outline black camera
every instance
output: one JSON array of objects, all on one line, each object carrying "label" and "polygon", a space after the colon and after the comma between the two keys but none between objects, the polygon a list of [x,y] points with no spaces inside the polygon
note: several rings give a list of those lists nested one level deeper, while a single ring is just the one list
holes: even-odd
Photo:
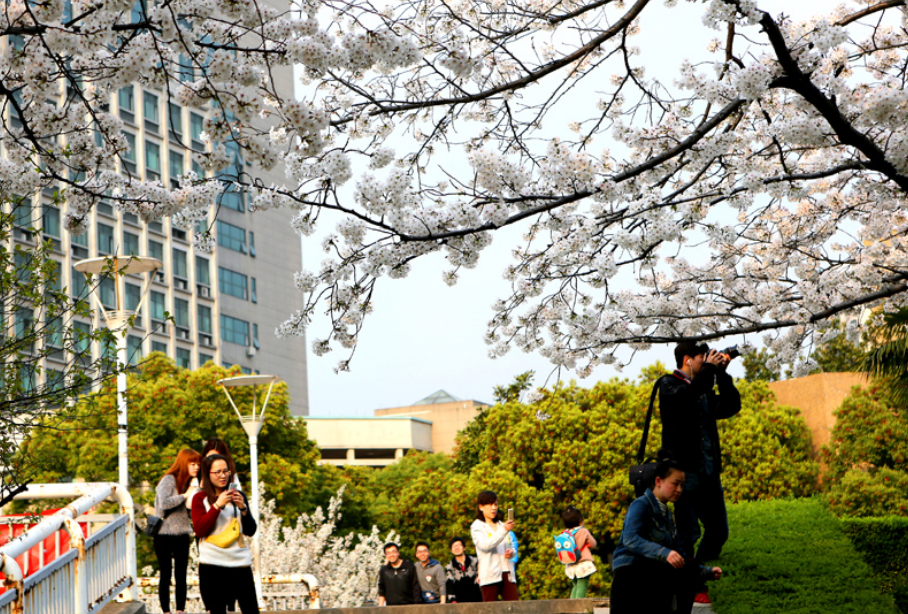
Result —
[{"label": "black camera", "polygon": [[735,345],[722,350],[718,353],[724,354],[728,356],[730,360],[737,358],[741,355],[739,347]]}]

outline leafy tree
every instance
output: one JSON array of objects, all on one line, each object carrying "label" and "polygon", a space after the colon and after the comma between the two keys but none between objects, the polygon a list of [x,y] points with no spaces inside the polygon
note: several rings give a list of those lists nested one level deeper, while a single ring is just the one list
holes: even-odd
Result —
[{"label": "leafy tree", "polygon": [[811,354],[810,358],[816,363],[816,368],[810,373],[824,373],[851,372],[859,370],[864,357],[864,353],[860,346],[850,341],[847,334],[844,334],[844,327],[841,322],[835,322],[834,329],[841,332],[829,340],[820,344]]},{"label": "leafy tree", "polygon": [[871,339],[873,346],[864,358],[860,366],[861,370],[867,372],[873,376],[885,380],[889,387],[894,401],[901,407],[908,407],[908,308],[903,307],[896,312],[885,314],[883,325],[872,335]]},{"label": "leafy tree", "polygon": [[[521,551],[521,590],[528,598],[551,598],[569,593],[568,582],[553,553],[552,536],[561,526],[560,511],[570,503],[585,512],[586,524],[596,536],[619,535],[627,507],[633,499],[633,488],[628,484],[627,471],[634,461],[653,381],[666,372],[662,364],[646,368],[636,382],[614,379],[585,389],[573,383],[542,391],[542,398],[532,403],[522,403],[514,397],[485,410],[481,461],[465,473],[446,463],[433,464],[430,454],[408,455],[403,462],[411,464],[400,472],[408,476],[388,500],[389,510],[378,526],[399,531],[406,552],[419,540],[429,541],[436,557],[447,554],[447,540],[453,535],[465,535],[475,515],[475,496],[486,487],[498,492],[501,508],[515,508]],[[741,415],[722,422],[722,435],[727,465],[725,484],[732,501],[809,495],[814,491],[819,468],[810,455],[810,436],[802,417],[793,409],[776,405],[770,389],[762,383],[740,385],[745,405]],[[606,565],[602,563],[592,585],[593,594],[606,594],[611,579]],[[654,455],[662,438],[658,415],[653,422],[647,450]],[[427,467],[424,472],[413,474],[414,468]]]},{"label": "leafy tree", "polygon": [[745,374],[744,379],[749,382],[762,381],[772,382],[780,379],[780,370],[778,366],[774,367],[770,366],[771,353],[764,348],[761,348],[757,351],[753,351],[746,354],[742,357],[742,363],[745,369]]},{"label": "leafy tree", "polygon": [[[17,454],[17,445],[37,423],[51,427],[70,418],[72,401],[94,384],[116,372],[115,359],[110,351],[116,340],[108,330],[91,330],[91,314],[87,298],[92,285],[102,283],[106,276],[98,276],[78,292],[62,286],[60,264],[53,256],[53,244],[44,241],[40,229],[35,229],[33,208],[29,200],[16,198],[7,200],[11,212],[0,211],[0,358],[0,396],[2,403],[0,418],[0,505],[5,504],[21,485],[36,478],[43,459]],[[97,342],[106,350],[97,359],[92,359],[91,346]]]},{"label": "leafy tree", "polygon": [[[468,473],[481,462],[485,443],[486,426],[485,419],[485,407],[479,409],[476,417],[472,420],[457,434],[454,467],[458,471],[462,473]],[[506,386],[496,386],[493,391],[494,400],[498,403],[506,403],[510,401],[518,401],[522,393],[529,389],[534,375],[534,371],[527,371],[515,377],[514,381]]]},{"label": "leafy tree", "polygon": [[[228,370],[210,362],[194,371],[177,367],[172,360],[160,353],[151,353],[128,378],[129,418],[129,464],[133,495],[139,503],[153,504],[154,487],[182,448],[201,449],[206,439],[217,437],[224,439],[230,447],[243,485],[248,489],[250,460],[247,437],[217,380],[239,374],[238,367]],[[45,483],[79,478],[89,481],[115,481],[117,476],[116,394],[114,382],[108,381],[103,388],[84,397],[67,417],[37,426],[22,444],[20,454],[26,458],[41,458],[43,463],[35,478]],[[315,508],[306,491],[306,475],[315,468],[318,452],[314,443],[307,438],[305,423],[289,415],[287,386],[277,383],[271,396],[259,440],[260,478],[269,496],[277,501],[278,509],[290,520]],[[231,391],[239,408],[251,407],[253,391],[249,388],[235,388]],[[266,391],[258,390],[260,407]]]}]

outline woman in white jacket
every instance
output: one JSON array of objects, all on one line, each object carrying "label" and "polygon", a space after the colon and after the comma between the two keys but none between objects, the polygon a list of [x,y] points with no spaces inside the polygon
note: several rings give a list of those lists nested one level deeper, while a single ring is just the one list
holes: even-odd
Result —
[{"label": "woman in white jacket", "polygon": [[478,563],[478,580],[482,591],[483,601],[497,601],[499,594],[504,601],[518,601],[516,572],[512,560],[515,554],[508,541],[508,534],[514,527],[514,521],[505,522],[498,508],[498,497],[493,491],[484,491],[477,497],[477,519],[471,524],[471,536],[476,548]]}]

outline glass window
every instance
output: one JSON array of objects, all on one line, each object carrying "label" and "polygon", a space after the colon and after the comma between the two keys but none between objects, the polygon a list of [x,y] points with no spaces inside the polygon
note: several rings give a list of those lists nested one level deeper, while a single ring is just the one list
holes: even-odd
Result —
[{"label": "glass window", "polygon": [[54,393],[61,392],[66,387],[66,377],[63,371],[50,369],[46,371],[46,386],[49,391]]},{"label": "glass window", "polygon": [[212,332],[212,316],[210,307],[198,305],[197,310],[198,328],[200,332],[211,334]]},{"label": "glass window", "polygon": [[172,183],[177,181],[180,176],[184,174],[184,160],[182,154],[169,149],[169,177]]},{"label": "glass window", "polygon": [[176,353],[176,362],[178,367],[186,369],[191,369],[191,354],[190,350],[182,348],[177,348]]},{"label": "glass window", "polygon": [[174,300],[174,320],[176,325],[183,327],[190,327],[189,318],[189,304],[187,300],[176,298]]},{"label": "glass window", "polygon": [[150,297],[150,307],[152,319],[162,321],[165,319],[165,294],[151,290]]},{"label": "glass window", "polygon": [[60,238],[61,236],[60,213],[58,208],[51,205],[45,204],[43,207],[43,214],[42,223],[44,235]]},{"label": "glass window", "polygon": [[196,161],[192,159],[191,165],[192,169],[195,173],[198,178],[204,178],[207,176],[205,171],[200,164]]},{"label": "glass window", "polygon": [[214,360],[213,356],[208,354],[200,353],[199,356],[199,365],[200,367]]},{"label": "glass window", "polygon": [[204,118],[200,115],[190,112],[190,135],[192,139],[200,144],[202,143],[202,133],[204,129]]},{"label": "glass window", "polygon": [[250,280],[250,294],[251,302],[257,303],[257,289],[256,278],[252,277]]},{"label": "glass window", "polygon": [[230,186],[223,192],[219,196],[219,204],[233,210],[241,212],[245,211],[243,196],[240,192],[236,191],[235,187]]},{"label": "glass window", "polygon": [[223,267],[218,267],[219,291],[231,296],[246,300],[248,296],[247,276]]},{"label": "glass window", "polygon": [[63,327],[63,320],[60,318],[55,318],[46,322],[45,328],[47,332],[46,341],[48,347],[51,348],[62,349],[64,340]]},{"label": "glass window", "polygon": [[87,297],[89,292],[87,281],[83,273],[77,271],[73,268],[71,272],[72,286],[72,295],[74,299],[82,299]]},{"label": "glass window", "polygon": [[135,312],[138,308],[141,298],[141,287],[127,283],[125,285],[125,300],[126,304],[125,306],[127,310]]},{"label": "glass window", "polygon": [[88,246],[88,232],[82,234],[76,235],[70,233],[71,241],[73,245],[76,245],[86,247]]},{"label": "glass window", "polygon": [[148,170],[156,173],[160,173],[161,169],[160,149],[159,145],[146,140],[146,166]]},{"label": "glass window", "polygon": [[116,289],[115,283],[113,278],[109,276],[105,276],[100,279],[98,290],[101,302],[106,309],[117,308]]},{"label": "glass window", "polygon": [[179,105],[169,102],[168,105],[168,111],[169,129],[172,135],[179,137],[183,134],[182,115],[182,109]]},{"label": "glass window", "polygon": [[136,364],[142,359],[142,338],[138,336],[130,335],[127,338],[127,360],[129,364]]},{"label": "glass window", "polygon": [[23,198],[17,201],[13,210],[14,222],[15,225],[23,228],[29,228],[33,226],[31,201]]},{"label": "glass window", "polygon": [[143,92],[143,111],[146,128],[149,128],[156,132],[158,131],[159,119],[158,97],[150,92]]},{"label": "glass window", "polygon": [[45,278],[46,288],[51,291],[62,292],[62,262],[54,261],[53,265],[54,269]]},{"label": "glass window", "polygon": [[254,232],[250,231],[249,234],[249,254],[254,257],[256,256],[255,244],[254,237]]},{"label": "glass window", "polygon": [[123,236],[123,251],[125,255],[140,256],[139,245],[139,235],[130,232],[124,231]]},{"label": "glass window", "polygon": [[114,231],[113,227],[99,222],[97,235],[98,243],[98,251],[103,254],[112,254],[115,252]]},{"label": "glass window", "polygon": [[218,220],[217,223],[217,244],[229,249],[247,254],[246,239],[246,233],[243,228]]},{"label": "glass window", "polygon": [[131,85],[120,89],[118,94],[119,102],[119,106],[121,110],[134,111],[134,95],[133,86]]},{"label": "glass window", "polygon": [[174,248],[172,250],[172,260],[173,276],[188,280],[187,252]]},{"label": "glass window", "polygon": [[210,286],[210,278],[209,261],[203,257],[195,256],[196,278],[197,283]]},{"label": "glass window", "polygon": [[135,161],[136,142],[135,135],[127,132],[123,132],[124,136],[125,136],[129,146],[129,151],[124,153],[123,156],[126,159],[133,162]]},{"label": "glass window", "polygon": [[34,315],[33,310],[25,308],[20,308],[16,310],[15,328],[17,339],[21,339],[32,334],[33,334]]},{"label": "glass window", "polygon": [[85,354],[90,352],[90,342],[91,328],[89,324],[79,322],[75,322],[73,326],[73,346],[79,354]]},{"label": "glass window", "polygon": [[249,322],[222,314],[220,316],[221,339],[225,341],[245,346],[249,346]]},{"label": "glass window", "polygon": [[149,239],[148,244],[149,257],[155,258],[159,260],[163,263],[164,261],[164,248],[163,243]]},{"label": "glass window", "polygon": [[166,343],[156,341],[152,341],[152,352],[159,352],[167,354],[168,348]]},{"label": "glass window", "polygon": [[253,327],[253,345],[256,349],[260,349],[259,337],[258,332],[258,324],[254,322]]},{"label": "glass window", "polygon": [[188,82],[194,81],[194,70],[193,65],[189,57],[181,54],[179,57],[179,77],[181,81]]}]

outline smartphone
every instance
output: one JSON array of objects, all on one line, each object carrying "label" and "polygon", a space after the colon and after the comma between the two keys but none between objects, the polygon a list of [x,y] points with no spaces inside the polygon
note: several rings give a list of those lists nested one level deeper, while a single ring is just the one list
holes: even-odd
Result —
[{"label": "smartphone", "polygon": [[509,508],[507,511],[507,519],[510,523],[514,521],[514,512],[513,508]]}]

